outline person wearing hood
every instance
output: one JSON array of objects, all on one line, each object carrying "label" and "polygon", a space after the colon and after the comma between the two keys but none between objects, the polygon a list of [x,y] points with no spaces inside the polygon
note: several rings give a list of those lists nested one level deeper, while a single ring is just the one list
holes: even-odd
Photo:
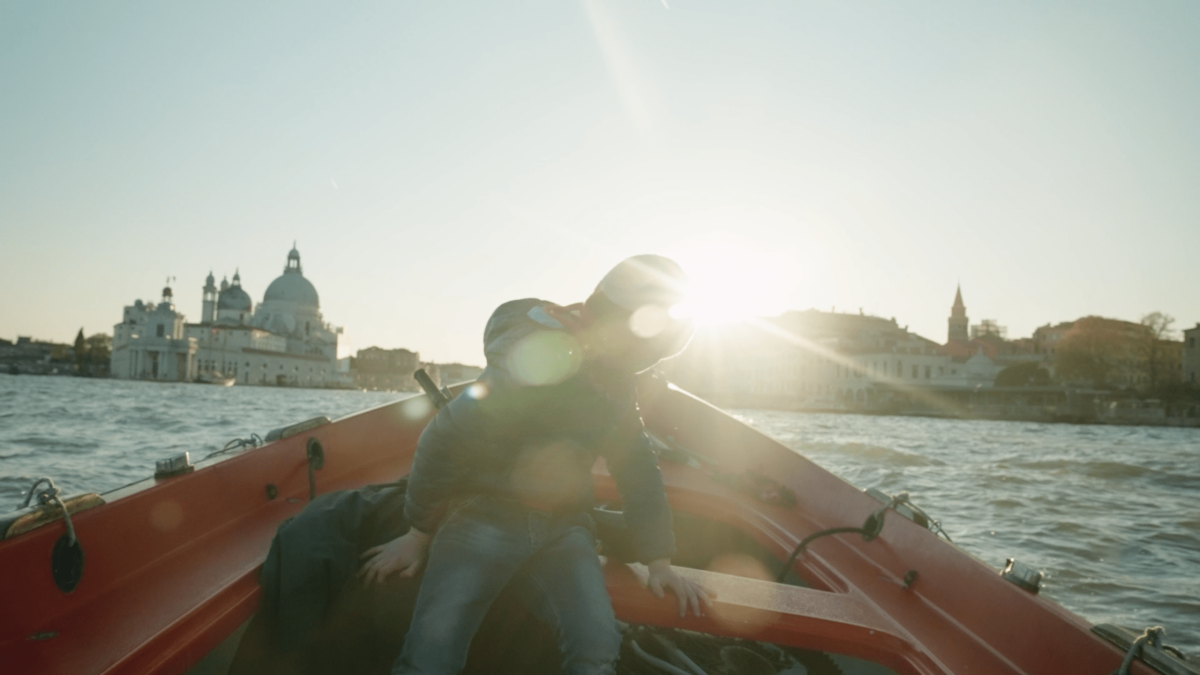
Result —
[{"label": "person wearing hood", "polygon": [[495,310],[484,331],[486,367],[478,381],[442,408],[419,437],[404,510],[413,527],[407,534],[365,552],[360,574],[368,584],[424,571],[411,625],[392,673],[457,674],[464,666],[471,640],[494,599],[509,585],[533,613],[553,628],[565,672],[574,675],[613,673],[621,641],[596,550],[591,466],[602,456],[621,493],[626,524],[639,559],[649,567],[649,588],[661,598],[668,589],[676,595],[681,615],[689,608],[698,615],[710,603],[706,590],[676,574],[669,563],[675,549],[671,515],[658,465],[637,409],[635,375],[682,351],[695,329],[683,310],[688,279],[677,263],[661,256],[640,254],[613,267],[583,303],[563,307],[540,299],[511,300]]}]

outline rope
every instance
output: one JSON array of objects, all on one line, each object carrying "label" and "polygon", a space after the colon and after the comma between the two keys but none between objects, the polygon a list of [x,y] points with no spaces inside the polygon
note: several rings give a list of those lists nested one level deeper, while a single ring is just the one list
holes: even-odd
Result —
[{"label": "rope", "polygon": [[[61,498],[60,491],[51,478],[43,477],[36,480],[29,490],[22,504],[22,508],[28,507],[36,494],[39,506],[43,506],[53,503],[58,505],[62,512],[68,533],[68,544],[74,546],[77,541],[75,530],[67,507]],[[42,483],[46,483],[46,488],[40,491],[36,490]]]},{"label": "rope", "polygon": [[1144,645],[1148,643],[1153,647],[1159,649],[1163,648],[1162,641],[1162,637],[1165,633],[1165,629],[1161,626],[1147,627],[1142,635],[1135,639],[1127,652],[1123,661],[1119,669],[1113,675],[1129,675],[1132,664],[1136,657],[1141,656],[1144,649]]},{"label": "rope", "polygon": [[797,545],[785,562],[776,579],[776,583],[782,583],[797,558],[811,542],[819,538],[836,534],[855,533],[862,534],[864,541],[871,541],[881,533],[884,523],[884,516],[887,510],[893,508],[901,503],[909,503],[909,496],[907,492],[901,492],[892,497],[888,504],[869,515],[861,527],[838,527],[821,530],[806,537]]},{"label": "rope", "polygon": [[919,514],[928,521],[930,529],[944,537],[948,541],[953,543],[953,541],[948,533],[943,529],[940,521],[933,518],[926,512],[914,503],[907,501],[907,506],[915,512]]},{"label": "rope", "polygon": [[693,675],[693,674],[655,657],[646,652],[636,641],[631,639],[629,643],[634,652],[643,660],[647,663],[670,675]]},{"label": "rope", "polygon": [[47,477],[42,477],[35,481],[27,493],[23,502],[21,508],[25,508],[29,506],[33,497],[37,494],[35,491],[40,484],[44,482],[48,484],[48,488],[52,490],[57,490],[57,489],[52,480]]},{"label": "rope", "polygon": [[708,675],[708,673],[701,668],[685,653],[670,640],[663,636],[656,633],[650,633],[651,637],[655,639],[664,649],[672,660],[676,662],[680,667],[689,671],[694,675]]},{"label": "rope", "polygon": [[256,433],[252,433],[249,438],[244,439],[240,438],[235,438],[231,440],[221,449],[213,452],[205,456],[201,461],[234,450],[239,450],[247,447],[256,448],[264,444],[264,440]]}]

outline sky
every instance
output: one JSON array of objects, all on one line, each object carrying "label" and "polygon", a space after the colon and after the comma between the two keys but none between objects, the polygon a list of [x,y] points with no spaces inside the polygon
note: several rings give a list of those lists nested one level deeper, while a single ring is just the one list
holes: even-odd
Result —
[{"label": "sky", "polygon": [[156,300],[169,277],[181,312],[198,319],[205,276],[239,274],[256,303],[296,242],[327,321],[344,328],[347,347],[413,348],[428,360],[482,363],[482,326],[501,301],[532,296],[563,303],[583,300],[613,263],[649,251],[678,258],[715,316],[766,315],[807,307],[884,316],[940,342],[958,283],[972,321],[995,319],[1017,338],[1044,324],[1093,314],[1133,320],[1155,310],[1173,315],[1178,329],[1200,323],[1200,285],[1195,282],[1200,223],[1200,3],[1055,2],[935,3],[656,0],[72,3],[2,0],[0,14],[0,336],[71,341],[78,330],[108,333],[134,299]]}]

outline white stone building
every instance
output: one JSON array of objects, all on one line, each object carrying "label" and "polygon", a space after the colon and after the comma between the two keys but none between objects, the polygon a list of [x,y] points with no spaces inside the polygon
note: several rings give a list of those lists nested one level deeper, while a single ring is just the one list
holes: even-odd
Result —
[{"label": "white stone building", "polygon": [[197,345],[195,340],[185,335],[185,317],[174,309],[172,289],[168,286],[163,289],[162,301],[156,304],[137,300],[133,305],[125,307],[122,322],[114,326],[113,345],[110,361],[110,375],[120,379],[143,379],[161,381],[189,381],[195,378]]},{"label": "white stone building", "polygon": [[[122,378],[216,381],[232,378],[239,385],[321,387],[351,387],[349,375],[338,367],[338,343],[342,330],[325,322],[320,311],[318,293],[310,281],[303,276],[299,253],[293,246],[282,275],[270,284],[256,309],[249,294],[241,287],[240,273],[235,273],[231,283],[223,280],[218,290],[211,272],[204,287],[200,322],[188,324],[168,301],[158,306],[138,304],[126,308],[126,322],[132,327],[122,331],[120,324],[114,334],[113,375]],[[148,341],[160,315],[168,316],[160,307],[169,306],[173,323],[162,330],[177,340],[176,351],[187,349],[186,370],[181,366],[162,370],[162,356],[135,356],[139,351],[162,352],[166,347]],[[133,335],[136,340],[121,342],[122,332]],[[159,364],[158,371],[147,365],[146,357]],[[118,351],[130,352],[118,358]],[[136,321],[130,324],[131,312]]]},{"label": "white stone building", "polygon": [[186,325],[187,335],[197,341],[197,374],[200,379],[234,378],[239,385],[297,386],[306,387],[349,387],[349,379],[338,368],[338,343],[342,330],[325,322],[320,311],[318,294],[312,283],[303,275],[299,251],[294,248],[289,252],[283,274],[269,284],[257,308],[241,285],[240,274],[235,272],[231,284],[223,281],[218,291],[210,273],[204,288],[201,322]]},{"label": "white stone building", "polygon": [[1193,386],[1200,386],[1200,322],[1195,327],[1183,331],[1183,340],[1181,364],[1181,371],[1182,381]]},{"label": "white stone building", "polygon": [[874,403],[889,393],[928,389],[963,389],[990,388],[1002,366],[981,351],[957,360],[946,353],[942,346],[896,325],[895,319],[811,311],[791,312],[776,319],[760,321],[755,336],[742,335],[729,341],[737,347],[726,354],[729,372],[726,392],[742,400],[775,399],[801,407],[834,408]]}]

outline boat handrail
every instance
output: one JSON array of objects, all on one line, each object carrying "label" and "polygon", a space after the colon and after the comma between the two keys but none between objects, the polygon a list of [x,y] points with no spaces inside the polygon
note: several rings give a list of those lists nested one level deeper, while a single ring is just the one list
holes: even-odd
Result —
[{"label": "boat handrail", "polygon": [[822,537],[838,534],[857,533],[862,535],[864,541],[871,541],[879,536],[884,525],[884,517],[888,509],[895,509],[898,505],[909,503],[909,494],[902,491],[891,497],[890,501],[884,506],[868,515],[861,527],[842,526],[823,529],[806,536],[793,550],[782,567],[776,579],[776,583],[783,583],[786,576],[797,558],[812,541]]}]

